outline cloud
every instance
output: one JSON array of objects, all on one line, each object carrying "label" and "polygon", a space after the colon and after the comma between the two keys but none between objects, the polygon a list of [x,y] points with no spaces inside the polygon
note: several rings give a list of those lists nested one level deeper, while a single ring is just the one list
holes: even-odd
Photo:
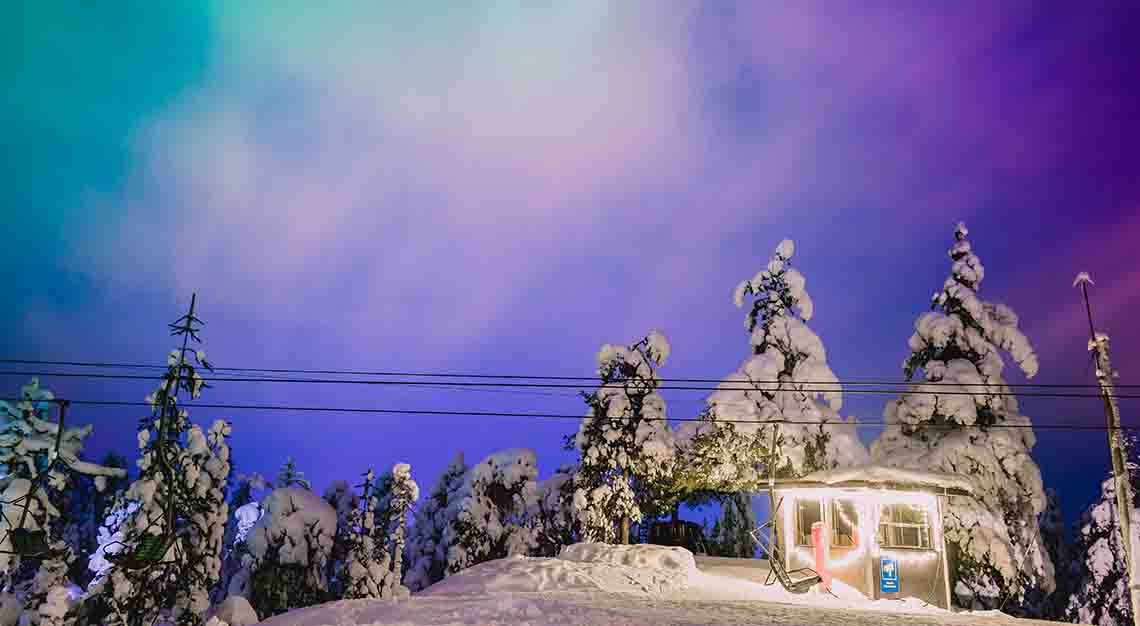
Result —
[{"label": "cloud", "polygon": [[608,189],[625,188],[684,161],[696,130],[688,125],[684,58],[675,44],[682,23],[648,22],[605,3],[576,3],[572,8],[520,9],[491,4],[437,15],[372,8],[362,13],[315,12],[297,3],[253,10],[229,4],[218,5],[216,59],[209,79],[138,129],[132,141],[138,167],[118,207],[101,206],[104,216],[70,261],[75,267],[116,283],[179,291],[204,290],[254,315],[322,316],[331,321],[431,325],[442,339],[475,331],[508,305],[507,291],[578,238],[618,217],[596,197]]},{"label": "cloud", "polygon": [[828,227],[836,217],[875,213],[908,238],[872,232],[862,253],[889,256],[930,235],[942,240],[948,224],[987,211],[996,190],[1057,169],[1062,149],[1080,144],[1079,133],[1056,132],[1086,104],[1047,74],[1059,52],[1103,29],[1096,20],[1077,20],[1046,37],[1029,37],[1026,52],[1010,46],[1032,21],[1025,4],[966,11],[867,7],[686,4],[584,2],[540,7],[494,2],[436,11],[356,5],[351,10],[286,2],[215,4],[215,58],[207,79],[137,130],[132,142],[137,168],[124,194],[105,207],[71,260],[72,267],[117,284],[182,292],[197,288],[253,317],[319,318],[351,335],[378,328],[421,328],[426,339],[444,345],[476,336],[537,297],[558,295],[548,268],[573,265],[596,276],[619,267],[664,302],[681,297],[667,286],[727,274],[726,291],[743,269],[719,245],[743,231],[781,230],[758,244],[757,260],[781,237],[819,238],[819,250],[846,236]]}]

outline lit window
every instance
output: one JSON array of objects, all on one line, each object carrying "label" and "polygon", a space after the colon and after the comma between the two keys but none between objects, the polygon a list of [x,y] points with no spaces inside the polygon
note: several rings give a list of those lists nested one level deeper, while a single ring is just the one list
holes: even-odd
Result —
[{"label": "lit window", "polygon": [[806,546],[812,545],[812,524],[822,521],[822,508],[819,500],[808,500],[800,499],[796,501],[797,533],[797,545]]},{"label": "lit window", "polygon": [[854,502],[850,500],[837,499],[832,501],[831,512],[831,546],[836,547],[852,547],[856,545],[856,539],[855,535],[858,531],[858,521],[859,517],[858,510]]},{"label": "lit window", "polygon": [[878,533],[878,539],[880,546],[888,548],[902,548],[931,549],[931,544],[929,514],[927,507],[907,504],[882,505]]}]

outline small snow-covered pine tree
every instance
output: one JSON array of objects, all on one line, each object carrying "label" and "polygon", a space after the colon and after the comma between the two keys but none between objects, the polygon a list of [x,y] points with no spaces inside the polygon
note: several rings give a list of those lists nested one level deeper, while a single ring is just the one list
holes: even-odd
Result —
[{"label": "small snow-covered pine tree", "polygon": [[329,599],[326,566],[337,531],[337,516],[334,508],[310,490],[298,487],[285,487],[273,490],[262,503],[263,514],[251,530],[246,542],[249,551],[243,564],[248,576],[234,577],[239,584],[231,583],[230,595],[245,595],[260,616],[266,617],[286,612],[293,609],[321,603]]},{"label": "small snow-covered pine tree", "polygon": [[476,564],[513,555],[525,555],[533,549],[535,532],[527,517],[527,512],[532,509],[537,493],[537,470],[535,452],[525,449],[511,449],[491,454],[469,470],[456,496],[449,504],[449,517],[454,521],[445,529],[443,540],[447,548],[447,574],[454,573]]},{"label": "small snow-covered pine tree", "polygon": [[1018,404],[1003,376],[1005,351],[1029,378],[1037,374],[1038,360],[1025,335],[1018,328],[1018,317],[1007,305],[984,302],[977,293],[985,271],[967,239],[968,229],[959,223],[949,255],[952,260],[951,274],[933,298],[933,311],[920,315],[908,344],[912,354],[902,364],[907,378],[921,380],[899,398],[888,403],[884,415],[888,425],[870,450],[874,459],[889,465],[926,469],[971,476],[977,488],[973,498],[952,498],[944,509],[945,536],[955,557],[955,595],[960,605],[994,608],[1010,597],[1005,610],[1016,612],[1032,611],[1028,604],[1051,593],[1055,585],[1053,564],[1039,532],[1038,519],[1047,503],[1038,467],[1030,455],[1035,439],[1029,418],[1019,413]]},{"label": "small snow-covered pine tree", "polygon": [[408,591],[406,587],[402,587],[402,569],[407,527],[407,519],[412,506],[419,498],[419,488],[416,482],[412,479],[410,465],[405,463],[399,463],[393,466],[391,473],[393,479],[391,491],[389,531],[392,547],[392,570],[394,574],[394,584],[402,595],[406,595]]},{"label": "small snow-covered pine tree", "polygon": [[279,470],[276,482],[276,487],[280,488],[299,487],[312,490],[311,482],[304,478],[304,473],[298,470],[294,457],[288,457]]},{"label": "small snow-covered pine tree", "polygon": [[[329,485],[321,497],[337,511],[337,532],[328,562],[327,573],[331,597],[341,597],[344,592],[344,582],[342,574],[345,570],[346,561],[350,548],[354,544],[356,531],[359,526],[359,520],[355,523],[351,523],[349,518],[354,515],[360,504],[358,497],[345,480],[336,480]],[[371,492],[371,479],[369,477],[367,491]]]},{"label": "small snow-covered pine tree", "polygon": [[346,518],[348,547],[342,572],[343,590],[339,597],[347,599],[392,597],[396,578],[390,568],[390,557],[388,552],[375,544],[376,526],[375,509],[378,501],[373,494],[374,472],[369,468],[362,486],[362,495],[356,502]]},{"label": "small snow-covered pine tree", "polygon": [[528,515],[536,531],[536,544],[533,555],[543,557],[555,557],[562,548],[575,542],[580,533],[577,514],[574,505],[574,495],[575,491],[574,474],[577,469],[573,466],[562,466],[552,476],[538,483],[537,496],[531,511]]},{"label": "small snow-covered pine tree", "polygon": [[456,499],[468,469],[462,454],[458,453],[445,470],[415,514],[415,521],[410,530],[407,552],[410,566],[403,583],[412,591],[419,591],[443,579],[446,573],[447,545],[444,540],[444,532],[455,521],[448,515],[456,510],[451,505]]},{"label": "small snow-covered pine tree", "polygon": [[[1073,551],[1075,556],[1071,573],[1071,593],[1064,608],[1064,618],[1069,621],[1098,626],[1127,626],[1133,623],[1131,600],[1128,585],[1128,576],[1123,539],[1118,520],[1114,478],[1110,477],[1102,482],[1101,498],[1084,512]],[[1140,493],[1140,480],[1134,470],[1131,477],[1134,495]],[[1133,520],[1140,519],[1140,508],[1134,508]],[[1138,500],[1133,506],[1140,505]]]},{"label": "small snow-covered pine tree", "polygon": [[574,442],[579,454],[579,464],[574,476],[575,488],[573,503],[585,537],[592,541],[629,543],[629,525],[642,519],[643,509],[648,507],[655,491],[654,484],[667,478],[671,472],[674,450],[672,433],[666,421],[664,400],[657,391],[660,380],[656,369],[668,359],[670,348],[667,339],[658,331],[651,331],[646,337],[629,346],[603,345],[597,356],[600,388],[584,397],[590,410],[581,423]]},{"label": "small snow-covered pine tree", "polygon": [[[700,420],[683,424],[677,431],[683,457],[678,461],[679,479],[690,491],[707,490],[732,493],[758,490],[767,476],[772,462],[775,475],[794,478],[817,470],[864,463],[869,455],[853,429],[838,413],[842,405],[842,388],[829,366],[823,342],[807,325],[814,315],[814,304],[805,288],[806,279],[791,263],[795,243],[783,239],[769,263],[750,280],[740,282],[733,295],[734,303],[740,308],[750,296],[752,303],[745,321],[752,355],[707,399],[708,407]],[[771,449],[773,429],[764,422],[789,421],[779,426],[775,450]]]}]

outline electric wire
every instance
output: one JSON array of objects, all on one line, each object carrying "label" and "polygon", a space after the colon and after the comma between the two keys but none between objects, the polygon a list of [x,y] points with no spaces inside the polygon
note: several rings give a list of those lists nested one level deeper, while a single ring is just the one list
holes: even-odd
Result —
[{"label": "electric wire", "polygon": [[[971,391],[971,387],[985,387],[991,385],[955,382],[933,382],[917,381],[903,384],[913,387],[909,389],[843,389],[844,383],[827,381],[796,381],[796,390],[807,393],[839,392],[854,395],[892,395],[902,393],[913,395],[984,395],[997,397],[1044,398],[1105,398],[1104,393],[1083,393],[1040,391]],[[404,380],[357,380],[335,379],[203,376],[205,383],[229,382],[240,383],[340,384],[374,386],[396,386],[498,388],[581,389],[584,385],[561,383],[442,381]],[[152,375],[63,372],[0,371],[0,376],[51,377],[70,378],[161,381],[163,377]],[[723,383],[717,386],[659,385],[656,390],[699,391],[766,391],[754,385],[778,385],[780,381],[757,381]],[[589,386],[593,388],[625,388],[622,383],[603,383]],[[1140,394],[1117,394],[1108,397],[1123,400],[1140,399]],[[925,390],[920,387],[945,386],[955,388],[948,390]]]},{"label": "electric wire", "polygon": [[[460,410],[405,409],[356,407],[210,403],[185,403],[178,405],[188,410],[205,408],[240,411],[319,412],[328,413],[422,415],[472,417],[515,417],[545,419],[567,419],[582,420],[589,416],[582,414],[576,415],[551,413]],[[678,422],[712,422],[726,424],[756,424],[805,425],[825,427],[878,427],[903,425],[880,420],[861,420],[855,419],[831,421],[792,420],[786,419],[766,420],[731,418],[709,420],[699,417],[655,418],[605,417],[616,422],[637,419],[645,421]],[[1123,426],[1112,428],[1103,425],[1081,424],[1018,424],[998,423],[990,425],[949,423],[945,424],[923,424],[921,428],[954,430],[962,428],[1056,430],[1075,431],[1140,430],[1140,426]],[[67,399],[70,404],[78,405],[118,407],[152,407],[151,403],[140,401],[126,401]],[[0,398],[4,402],[21,402],[23,398]],[[37,402],[56,402],[65,400],[56,398]]]},{"label": "electric wire", "polygon": [[[523,380],[598,381],[596,376],[567,376],[439,372],[379,371],[332,369],[255,368],[245,367],[219,367],[211,368],[218,372],[237,372],[286,374],[427,378],[457,378],[480,379]],[[151,364],[81,361],[62,361],[19,359],[0,359],[0,364],[81,367],[112,369],[149,369],[166,370],[168,366]],[[972,387],[1002,386],[1013,388],[1100,388],[1097,384],[1079,383],[993,383],[980,382],[971,384]],[[903,386],[915,384],[911,381],[876,379],[845,379],[837,382],[843,385],[888,385]],[[660,377],[661,382],[692,383],[722,383],[724,379],[708,378],[680,378]],[[1140,389],[1140,384],[1117,384],[1118,388]],[[952,384],[956,383],[922,382],[926,385]],[[837,384],[830,381],[825,381],[818,384]],[[775,383],[779,381],[755,381]]]}]

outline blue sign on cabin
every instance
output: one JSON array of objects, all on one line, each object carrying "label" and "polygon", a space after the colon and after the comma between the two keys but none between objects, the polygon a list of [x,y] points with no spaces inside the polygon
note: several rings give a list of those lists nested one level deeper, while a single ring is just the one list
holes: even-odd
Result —
[{"label": "blue sign on cabin", "polygon": [[900,591],[899,580],[899,572],[898,559],[891,557],[883,556],[880,560],[880,592],[887,593],[893,593]]}]

